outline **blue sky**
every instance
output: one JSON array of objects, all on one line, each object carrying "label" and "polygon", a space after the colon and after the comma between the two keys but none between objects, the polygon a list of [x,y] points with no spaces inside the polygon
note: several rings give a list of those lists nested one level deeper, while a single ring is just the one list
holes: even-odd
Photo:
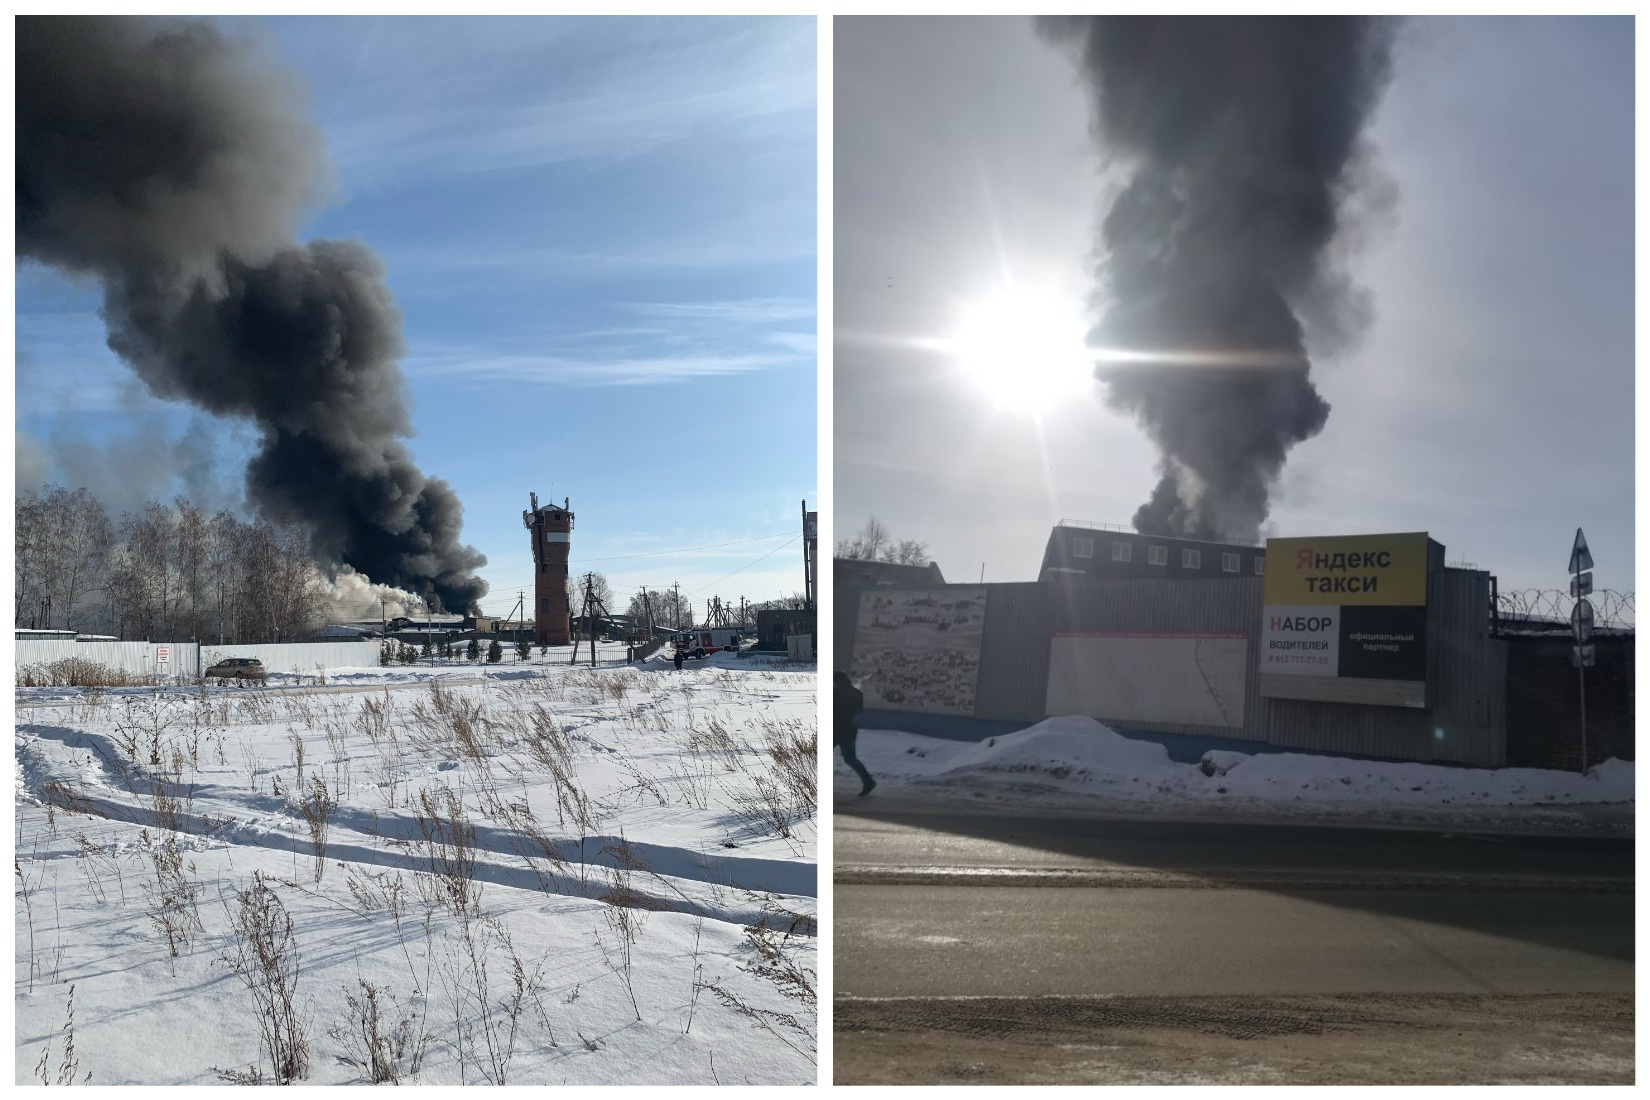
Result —
[{"label": "blue sky", "polygon": [[[1599,588],[1634,589],[1634,27],[1631,18],[1469,18],[1415,18],[1403,31],[1390,84],[1367,134],[1396,201],[1360,219],[1346,243],[1346,271],[1370,294],[1374,321],[1355,347],[1317,356],[1312,375],[1332,409],[1323,432],[1292,450],[1272,500],[1271,535],[1429,531],[1449,557],[1497,573],[1502,589],[1563,588],[1574,529],[1586,528]],[[1009,279],[1080,315],[1090,286],[1095,220],[1106,208],[1105,178],[1089,132],[1087,103],[1068,58],[1035,36],[1029,18],[835,21],[835,522],[839,537],[876,515],[900,538],[924,539],[949,579],[1028,580],[1036,576],[1051,526],[1064,518],[1126,525],[1157,480],[1156,449],[1132,420],[1105,407],[1093,385],[1034,419],[983,400],[943,357],[899,343],[953,335],[960,315]],[[920,401],[920,428],[908,413]]]},{"label": "blue sky", "polygon": [[[573,568],[605,571],[622,606],[638,586],[680,585],[702,614],[705,597],[767,599],[801,589],[800,506],[816,499],[816,34],[812,18],[524,18],[288,18],[226,21],[301,75],[332,162],[327,201],[301,227],[299,237],[360,238],[380,253],[404,320],[406,390],[417,434],[409,443],[422,469],[451,482],[465,505],[465,540],[488,555],[486,612],[506,613],[533,577],[522,513],[530,491],[574,506]],[[89,483],[114,504],[182,491],[211,506],[236,503],[241,464],[252,449],[248,429],[154,400],[104,346],[96,290],[31,265],[17,270],[18,484]]]}]

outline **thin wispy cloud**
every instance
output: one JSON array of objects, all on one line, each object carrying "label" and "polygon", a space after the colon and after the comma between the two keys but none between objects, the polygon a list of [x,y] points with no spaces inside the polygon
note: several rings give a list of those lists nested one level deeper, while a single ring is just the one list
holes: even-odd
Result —
[{"label": "thin wispy cloud", "polygon": [[[541,43],[526,65],[506,29],[478,40],[475,46],[497,62],[467,71],[462,80],[431,80],[422,93],[408,99],[402,69],[418,60],[383,50],[364,60],[329,132],[331,153],[348,188],[369,188],[415,168],[419,173],[460,174],[582,160],[622,161],[677,142],[741,135],[753,128],[768,137],[768,120],[814,110],[813,28],[764,20],[742,34],[695,39],[682,23],[669,24],[669,34],[643,35],[645,65],[633,53],[613,51],[604,21],[592,20],[584,31],[564,36],[551,49],[565,58],[554,81],[543,80],[545,51]],[[385,83],[397,88],[394,98],[382,94]]]},{"label": "thin wispy cloud", "polygon": [[649,273],[706,271],[770,265],[812,259],[816,248],[811,238],[791,240],[648,241],[631,249],[499,248],[471,249],[414,246],[385,251],[398,270],[417,268],[444,271],[455,269],[531,269],[545,275],[576,275],[580,277],[623,277]]},{"label": "thin wispy cloud", "polygon": [[817,334],[810,332],[772,332],[768,338],[770,342],[801,355],[812,357],[817,355]]},{"label": "thin wispy cloud", "polygon": [[743,374],[782,366],[796,361],[796,356],[747,354],[739,355],[697,355],[611,358],[605,359],[525,355],[495,355],[464,358],[422,358],[409,360],[404,366],[410,374],[484,383],[536,384],[585,387],[680,383],[692,380]]},{"label": "thin wispy cloud", "polygon": [[815,304],[804,299],[788,298],[751,298],[731,301],[625,303],[626,308],[645,315],[758,324],[764,322],[809,319],[815,316]]}]

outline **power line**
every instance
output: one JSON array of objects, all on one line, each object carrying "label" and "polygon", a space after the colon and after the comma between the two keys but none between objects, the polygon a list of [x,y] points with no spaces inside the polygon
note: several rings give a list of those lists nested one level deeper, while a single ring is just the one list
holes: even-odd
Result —
[{"label": "power line", "polygon": [[595,559],[577,559],[577,564],[581,565],[596,562],[604,562],[618,560],[630,560],[665,556],[707,549],[746,544],[784,536],[788,532],[783,532],[753,538],[689,548],[685,548],[648,554],[628,555]]},{"label": "power line", "polygon": [[733,577],[799,540],[802,536],[798,533],[784,544],[773,549],[730,574],[687,594],[690,598],[714,587]]},{"label": "power line", "polygon": [[[794,534],[787,542],[767,552],[731,573],[685,595],[691,598],[741,573],[797,541],[802,536]],[[645,585],[634,586],[618,583],[608,580],[609,587],[617,594],[621,591],[626,592],[638,592],[649,586]],[[780,537],[782,533],[774,535],[714,545],[719,546],[738,545]],[[512,591],[531,586],[516,584],[496,587],[495,591]],[[607,558],[609,559],[583,559],[583,562],[598,561],[625,560],[625,558]],[[640,558],[664,556],[660,555],[631,555],[626,558]],[[687,548],[690,550],[714,548],[708,547]],[[689,551],[683,550],[663,553],[680,553]]]}]

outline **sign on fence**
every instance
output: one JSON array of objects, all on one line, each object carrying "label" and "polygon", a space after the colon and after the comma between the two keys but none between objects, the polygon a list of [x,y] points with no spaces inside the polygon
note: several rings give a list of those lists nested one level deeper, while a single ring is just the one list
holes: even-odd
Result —
[{"label": "sign on fence", "polygon": [[1578,527],[1570,556],[1568,570],[1571,574],[1570,591],[1577,599],[1570,616],[1574,638],[1572,661],[1578,672],[1579,707],[1581,726],[1581,771],[1585,774],[1587,767],[1585,668],[1593,666],[1596,658],[1594,645],[1587,644],[1591,637],[1594,620],[1593,607],[1585,597],[1592,589],[1592,571],[1594,563],[1582,529]]}]

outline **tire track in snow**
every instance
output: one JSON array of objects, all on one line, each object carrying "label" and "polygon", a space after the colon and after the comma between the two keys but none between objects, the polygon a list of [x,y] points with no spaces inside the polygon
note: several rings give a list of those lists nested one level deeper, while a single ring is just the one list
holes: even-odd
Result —
[{"label": "tire track in snow", "polygon": [[[118,772],[119,748],[108,735],[64,727],[33,724],[16,727],[19,733],[91,752],[100,776],[96,787],[88,787],[80,773],[54,768],[23,742],[18,747],[20,793],[43,803],[51,798],[46,788],[53,780],[73,785],[73,806],[54,801],[60,808],[142,827],[155,827],[154,809],[122,797],[116,781],[136,800],[162,793],[185,803],[177,815],[181,832],[233,846],[254,847],[312,858],[313,851],[305,824],[285,799],[231,790],[208,783],[181,788],[151,776],[138,766]],[[702,913],[711,919],[752,923],[762,916],[760,904],[730,905],[695,894],[722,889],[814,899],[817,895],[816,865],[787,860],[740,856],[718,856],[673,846],[603,834],[583,838],[551,837],[564,864],[590,871],[634,867],[604,849],[626,849],[647,868],[633,872],[628,892],[637,907],[663,911]],[[395,811],[365,811],[345,807],[333,812],[327,846],[327,860],[408,871],[429,871],[428,863],[412,853],[421,836],[415,816]],[[517,845],[534,851],[537,844],[519,832],[476,821],[476,880],[514,889],[541,890],[549,879],[550,892],[572,897],[589,897],[603,885],[556,871],[537,871],[517,854]],[[649,889],[647,878],[658,879],[664,889]],[[249,818],[230,816],[243,807],[252,812]]]}]

